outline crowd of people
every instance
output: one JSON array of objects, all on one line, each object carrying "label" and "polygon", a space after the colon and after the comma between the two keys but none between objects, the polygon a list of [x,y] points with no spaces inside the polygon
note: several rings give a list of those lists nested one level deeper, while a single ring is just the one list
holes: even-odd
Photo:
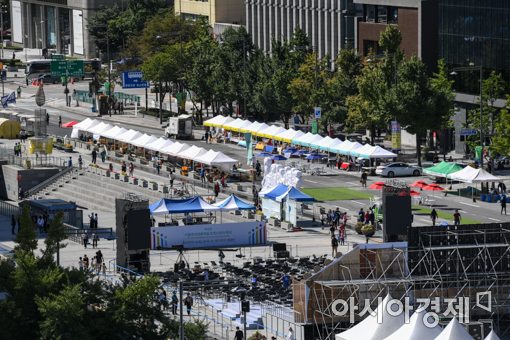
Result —
[{"label": "crowd of people", "polygon": [[79,257],[78,266],[81,271],[89,272],[89,271],[98,275],[102,272],[105,276],[107,270],[103,255],[100,249],[95,254],[90,260],[86,253],[83,257]]}]

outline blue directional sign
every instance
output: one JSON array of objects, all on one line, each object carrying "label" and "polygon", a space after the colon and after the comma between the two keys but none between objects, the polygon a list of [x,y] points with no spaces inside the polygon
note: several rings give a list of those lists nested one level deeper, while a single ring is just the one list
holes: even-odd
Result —
[{"label": "blue directional sign", "polygon": [[143,77],[143,73],[140,71],[127,71],[122,73],[122,87],[125,88],[147,88],[151,87],[149,82],[144,80]]},{"label": "blue directional sign", "polygon": [[315,119],[320,119],[321,117],[321,108],[319,107],[315,107],[314,109],[314,113]]},{"label": "blue directional sign", "polygon": [[462,128],[460,131],[460,135],[463,136],[470,136],[479,134],[477,129],[466,128]]}]

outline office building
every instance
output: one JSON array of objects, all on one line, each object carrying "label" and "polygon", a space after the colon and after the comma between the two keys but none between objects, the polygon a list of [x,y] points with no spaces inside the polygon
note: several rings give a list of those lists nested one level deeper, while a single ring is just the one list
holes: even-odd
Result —
[{"label": "office building", "polygon": [[347,44],[352,44],[354,34],[353,30],[354,8],[351,0],[246,0],[246,25],[255,45],[267,52],[271,52],[273,39],[288,41],[298,27],[308,35],[312,46],[317,52],[320,59],[327,55],[334,60],[338,54],[339,50]]},{"label": "office building", "polygon": [[438,16],[437,11],[437,0],[354,0],[354,3],[362,7],[362,15],[357,21],[356,38],[358,50],[361,55],[365,56],[371,52],[379,55],[380,51],[378,44],[380,33],[384,31],[388,25],[397,25],[402,35],[401,49],[407,57],[418,56],[432,71],[437,63],[438,38],[437,31],[437,20]]},{"label": "office building", "polygon": [[87,30],[87,19],[92,16],[99,10],[106,6],[112,6],[116,1],[120,4],[121,0],[11,0],[12,42],[25,48],[40,51],[45,48],[56,53],[86,58],[97,57],[96,47]]},{"label": "office building", "polygon": [[214,29],[214,33],[218,34],[222,32],[225,28],[230,26],[234,27],[238,27],[245,24],[245,17],[244,4],[243,0],[206,0],[202,1],[196,0],[174,0],[174,6],[175,14],[187,19],[194,20],[200,18],[206,18],[211,27]]}]

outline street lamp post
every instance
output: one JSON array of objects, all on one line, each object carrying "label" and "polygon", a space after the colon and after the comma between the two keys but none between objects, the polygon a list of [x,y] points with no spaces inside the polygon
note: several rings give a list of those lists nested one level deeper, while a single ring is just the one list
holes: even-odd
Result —
[{"label": "street lamp post", "polygon": [[454,68],[450,74],[456,76],[460,72],[475,71],[479,71],[479,78],[480,112],[479,116],[480,120],[480,142],[481,148],[480,161],[480,168],[484,169],[483,168],[483,161],[484,145],[483,122],[483,104],[482,100],[483,90],[483,66],[480,64],[479,66],[475,66],[463,67]]}]

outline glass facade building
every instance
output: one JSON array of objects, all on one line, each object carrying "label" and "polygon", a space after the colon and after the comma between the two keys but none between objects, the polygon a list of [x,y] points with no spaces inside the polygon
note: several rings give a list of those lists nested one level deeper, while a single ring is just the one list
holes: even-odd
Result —
[{"label": "glass facade building", "polygon": [[[439,0],[439,57],[445,60],[450,67],[465,66],[471,64],[478,65],[483,64],[487,76],[491,69],[503,74],[505,80],[510,81],[510,0]],[[458,89],[463,88],[469,92],[476,92],[476,88],[471,88],[472,81],[465,80],[458,83]],[[466,75],[461,78],[477,78],[476,74],[471,76]]]}]

